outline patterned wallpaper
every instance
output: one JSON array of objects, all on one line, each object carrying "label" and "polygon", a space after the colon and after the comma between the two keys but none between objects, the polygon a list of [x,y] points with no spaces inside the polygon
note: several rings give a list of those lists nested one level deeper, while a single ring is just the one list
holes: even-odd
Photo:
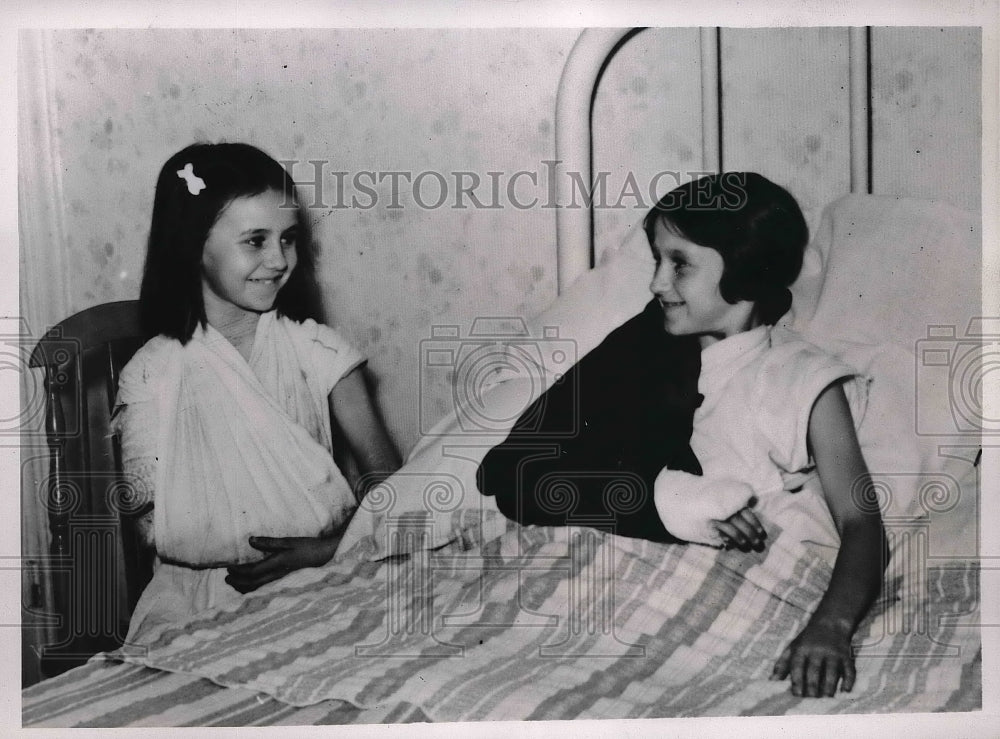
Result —
[{"label": "patterned wallpaper", "polygon": [[[65,243],[60,244],[72,309],[137,296],[155,177],[164,158],[193,140],[246,140],[291,161],[313,213],[321,250],[320,277],[331,322],[340,325],[370,359],[382,408],[401,448],[411,447],[422,427],[451,407],[450,374],[423,372],[420,346],[436,325],[456,325],[463,337],[477,315],[531,315],[555,296],[555,210],[516,204],[546,198],[547,162],[555,157],[554,111],[558,80],[578,29],[451,30],[72,30],[48,32],[48,69],[61,180]],[[755,169],[790,187],[814,224],[824,204],[848,190],[847,28],[722,29],[721,42],[724,166]],[[979,201],[978,33],[977,29],[873,29],[874,191],[945,199],[975,210]],[[609,205],[594,214],[598,253],[615,244],[641,217],[652,196],[618,198],[629,172],[643,188],[662,170],[677,172],[682,181],[708,166],[701,157],[701,50],[698,29],[650,29],[634,37],[607,66],[594,105],[594,170],[608,172]],[[481,180],[473,199],[460,193],[473,176]],[[339,207],[356,197],[361,207]],[[311,185],[319,171],[322,193]]]},{"label": "patterned wallpaper", "polygon": [[979,28],[879,28],[872,31],[873,80],[873,136],[875,141],[873,174],[875,192],[908,194],[916,197],[945,200],[972,211],[979,211],[981,206],[980,142],[982,133],[980,106],[982,41]]},{"label": "patterned wallpaper", "polygon": [[[405,30],[136,30],[43,31],[21,48],[22,78],[34,81],[26,95],[40,108],[27,114],[29,138],[47,150],[20,160],[21,180],[40,198],[33,243],[22,242],[21,269],[39,285],[54,271],[65,277],[66,295],[32,295],[25,313],[36,333],[47,320],[106,301],[137,298],[156,174],[166,157],[194,140],[243,140],[296,163],[294,173],[310,203],[321,254],[319,272],[330,322],[341,327],[369,358],[379,403],[400,449],[408,450],[427,426],[453,404],[450,371],[427,372],[421,360],[435,326],[453,326],[462,338],[477,316],[529,316],[549,304],[556,292],[555,210],[544,207],[555,148],[554,118],[557,84],[579,29]],[[848,30],[841,28],[722,29],[720,59],[724,166],[757,170],[790,187],[814,226],[824,205],[848,190]],[[873,183],[875,193],[940,198],[974,211],[980,209],[980,33],[970,28],[872,28]],[[608,203],[594,214],[597,254],[618,244],[655,197],[673,184],[669,175],[653,195],[644,190],[659,172],[674,172],[681,182],[714,164],[702,160],[702,41],[699,28],[649,29],[633,37],[606,67],[593,107],[595,172],[607,172]],[[47,549],[47,528],[41,502],[47,450],[41,445],[22,461],[22,550],[29,558]],[[639,197],[620,196],[630,173],[639,187]],[[475,199],[461,194],[478,176]],[[310,184],[319,171],[323,193]],[[338,207],[356,196],[360,207]]]},{"label": "patterned wallpaper", "polygon": [[[655,201],[673,187],[715,167],[702,161],[702,101],[701,51],[698,28],[648,29],[630,39],[609,63],[599,86],[593,113],[595,177],[606,171],[607,192],[606,207],[597,207],[594,214],[595,252],[599,255],[607,249],[616,247],[630,228],[635,227]],[[638,197],[633,195],[632,182],[638,185]]]},{"label": "patterned wallpaper", "polygon": [[[812,28],[723,28],[720,37],[721,97],[710,91],[712,105],[721,102],[723,167],[758,171],[786,187],[796,196],[813,228],[827,203],[850,190],[849,29],[835,27]],[[970,211],[980,210],[980,33],[978,28],[909,28],[872,28],[872,168],[874,193],[945,200]],[[606,68],[594,105],[594,170],[608,172],[608,204],[623,206],[598,208],[594,217],[597,253],[614,246],[643,217],[634,197],[622,196],[628,171],[643,188],[661,171],[671,173],[660,181],[669,186],[675,172],[685,181],[702,169],[714,169],[701,158],[701,52],[698,28],[653,28],[632,38]]]},{"label": "patterned wallpaper", "polygon": [[723,164],[725,168],[757,171],[788,188],[796,196],[811,226],[817,225],[824,206],[850,190],[848,29],[844,28],[809,28],[790,34],[779,29],[724,29],[722,33]]},{"label": "patterned wallpaper", "polygon": [[[544,161],[554,158],[555,91],[564,62],[578,30],[525,29],[505,31],[283,30],[140,30],[52,31],[49,76],[56,115],[55,141],[61,160],[70,310],[137,296],[156,174],[166,157],[194,140],[243,140],[260,146],[280,160],[293,160],[296,179],[311,184],[319,173],[323,187],[304,186],[321,248],[320,275],[330,322],[341,326],[371,361],[383,409],[399,444],[406,449],[417,439],[419,391],[425,393],[426,408],[443,415],[451,395],[442,375],[420,389],[419,344],[435,324],[458,324],[465,330],[477,314],[531,315],[555,296],[555,221],[553,210],[510,208],[506,187],[516,171],[534,172],[544,186]],[[524,203],[540,192],[526,175],[516,180],[515,198]],[[477,201],[458,192],[478,175]],[[493,199],[488,172],[498,172],[499,196]],[[339,208],[356,197],[360,207]]]}]

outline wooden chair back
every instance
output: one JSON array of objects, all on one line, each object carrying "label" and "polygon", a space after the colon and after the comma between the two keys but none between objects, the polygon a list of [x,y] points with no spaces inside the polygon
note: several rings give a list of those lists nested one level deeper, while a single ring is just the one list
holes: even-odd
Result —
[{"label": "wooden chair back", "polygon": [[141,546],[134,521],[151,505],[150,495],[123,475],[117,441],[111,434],[110,422],[120,370],[148,338],[140,326],[137,300],[98,305],[71,316],[54,327],[35,345],[29,366],[44,368],[46,395],[46,433],[50,451],[50,474],[46,480],[48,517],[51,533],[50,564],[57,621],[55,643],[42,647],[42,672],[49,677],[82,662],[99,651],[115,648],[122,644],[133,608],[152,572],[152,553]]}]

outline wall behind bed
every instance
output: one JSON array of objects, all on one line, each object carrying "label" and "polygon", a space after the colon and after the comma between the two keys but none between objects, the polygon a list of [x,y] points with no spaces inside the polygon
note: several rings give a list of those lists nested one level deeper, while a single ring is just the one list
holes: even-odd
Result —
[{"label": "wall behind bed", "polygon": [[[25,260],[38,248],[55,249],[65,282],[63,313],[138,294],[155,178],[166,157],[194,140],[247,140],[281,160],[296,160],[294,175],[304,183],[322,177],[323,191],[305,185],[321,247],[321,275],[331,321],[342,325],[370,359],[382,382],[383,407],[398,438],[407,445],[415,441],[412,396],[418,369],[411,353],[434,321],[454,321],[489,310],[530,312],[543,306],[555,293],[553,216],[542,210],[489,209],[455,208],[455,196],[436,209],[441,173],[454,196],[454,172],[535,171],[553,155],[555,93],[563,62],[578,32],[573,30],[451,31],[308,30],[279,31],[107,30],[46,32],[41,44],[54,165],[58,166],[61,233],[59,245],[25,245]],[[417,203],[403,178],[393,209],[392,176],[375,185],[364,171],[425,173]],[[349,173],[338,191],[336,171]],[[355,198],[359,207],[340,208]]]},{"label": "wall behind bed", "polygon": [[[555,210],[543,208],[555,153],[554,113],[558,80],[579,29],[440,30],[436,31],[320,30],[121,30],[25,32],[20,39],[19,68],[22,314],[33,337],[71,313],[104,301],[137,298],[155,178],[165,157],[194,140],[247,140],[283,159],[296,160],[296,179],[309,183],[319,168],[325,187],[314,213],[322,253],[320,275],[329,315],[370,358],[380,404],[400,448],[412,447],[422,428],[450,407],[449,376],[421,373],[421,343],[436,325],[456,325],[463,336],[477,315],[532,315],[556,296]],[[597,253],[618,243],[652,202],[647,185],[662,170],[657,196],[675,183],[718,167],[755,169],[789,186],[815,225],[823,205],[848,190],[848,29],[696,29],[649,29],[634,36],[607,66],[594,103],[594,169],[608,172],[609,204],[594,213]],[[979,208],[979,30],[953,28],[871,30],[872,184],[877,193],[939,197],[975,211]],[[23,449],[23,555],[35,558],[47,549],[47,529],[37,488],[48,460],[41,444]],[[393,205],[391,174],[375,186],[375,207],[339,207],[356,195],[363,206],[373,198],[350,183],[362,171],[426,173],[417,198],[402,180]],[[473,172],[484,182],[476,191],[483,207],[457,205],[456,172]],[[21,398],[26,408],[38,397],[40,377],[28,376]],[[616,201],[629,171],[643,195]],[[449,193],[441,207],[431,207],[439,197],[440,179],[443,174]],[[338,193],[333,172],[348,172],[345,189]],[[490,172],[498,173],[498,197],[491,192]],[[25,423],[38,431],[42,416],[34,414]],[[31,602],[31,578],[24,578],[26,602]]]},{"label": "wall behind bed", "polygon": [[[33,338],[69,314],[102,302],[137,298],[156,176],[165,158],[194,140],[246,140],[282,159],[298,160],[294,173],[304,183],[314,179],[312,160],[321,161],[324,190],[313,213],[321,250],[320,277],[329,316],[369,358],[382,409],[397,443],[405,452],[418,437],[420,339],[430,337],[432,324],[464,324],[483,313],[532,314],[555,296],[555,223],[552,211],[537,209],[455,207],[453,172],[535,172],[554,155],[555,95],[563,64],[580,30],[573,29],[421,31],[365,30],[64,30],[23,33],[20,39],[22,241],[21,245],[22,313]],[[48,468],[40,412],[25,419],[39,443],[23,450],[23,553],[31,559],[47,551],[48,534],[38,484]],[[392,179],[375,186],[377,202],[350,181],[361,171],[424,173],[419,201],[430,207],[438,200],[438,172],[449,178],[449,201],[437,208],[419,206],[403,179],[393,208]],[[440,375],[431,386],[428,413],[444,414],[450,396]],[[40,376],[32,373],[24,382],[23,406],[35,408],[42,394]],[[336,191],[336,171],[349,172],[341,196]],[[31,578],[24,578],[25,602],[32,603]],[[305,186],[305,199],[314,205],[318,191]],[[356,196],[361,208],[337,207]],[[491,206],[488,189],[480,189],[480,200]]]},{"label": "wall behind bed", "polygon": [[784,29],[649,29],[632,38],[616,55],[601,80],[594,106],[593,164],[595,175],[606,171],[607,207],[595,209],[595,253],[616,246],[640,217],[626,182],[632,172],[646,204],[652,204],[648,183],[658,182],[657,195],[703,171],[743,169],[757,171],[791,189],[814,228],[825,205],[850,191],[850,75],[852,63],[858,65],[869,109],[870,136],[857,141],[867,155],[873,193],[944,200],[973,212],[980,212],[981,70],[980,28],[873,28],[868,31],[868,51],[850,48],[849,28]]}]

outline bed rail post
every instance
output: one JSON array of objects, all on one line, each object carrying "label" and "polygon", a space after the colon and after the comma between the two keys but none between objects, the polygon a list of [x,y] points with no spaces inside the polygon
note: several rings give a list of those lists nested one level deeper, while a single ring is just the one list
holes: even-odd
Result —
[{"label": "bed rail post", "polygon": [[849,99],[850,121],[849,139],[850,159],[850,193],[871,193],[871,98],[870,29],[866,27],[850,27],[849,32],[849,75],[850,95]]},{"label": "bed rail post", "polygon": [[577,40],[568,57],[559,82],[556,106],[555,136],[557,165],[563,168],[551,170],[556,177],[557,287],[560,294],[591,266],[593,247],[592,216],[590,208],[565,208],[572,198],[571,181],[559,173],[578,172],[583,182],[592,187],[591,111],[593,99],[600,76],[607,62],[622,42],[641,29],[627,28],[605,29],[585,29]]}]

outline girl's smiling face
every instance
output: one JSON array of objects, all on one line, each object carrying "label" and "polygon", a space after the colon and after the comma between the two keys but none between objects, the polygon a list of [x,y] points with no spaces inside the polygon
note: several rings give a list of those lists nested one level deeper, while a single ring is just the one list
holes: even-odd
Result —
[{"label": "girl's smiling face", "polygon": [[724,258],[714,249],[695,244],[673,233],[661,220],[655,225],[655,238],[652,247],[656,267],[650,288],[660,303],[664,316],[664,329],[672,335],[698,335],[703,348],[724,338],[751,329],[752,301],[740,301],[734,304],[727,302],[721,294],[719,286],[724,270]]},{"label": "girl's smiling face", "polygon": [[272,189],[260,194],[236,198],[223,209],[209,233],[204,246],[202,258],[202,291],[208,322],[217,326],[247,313],[260,313],[272,309],[279,290],[284,286],[296,265],[297,212],[295,208],[281,207],[286,200],[283,194]]}]

